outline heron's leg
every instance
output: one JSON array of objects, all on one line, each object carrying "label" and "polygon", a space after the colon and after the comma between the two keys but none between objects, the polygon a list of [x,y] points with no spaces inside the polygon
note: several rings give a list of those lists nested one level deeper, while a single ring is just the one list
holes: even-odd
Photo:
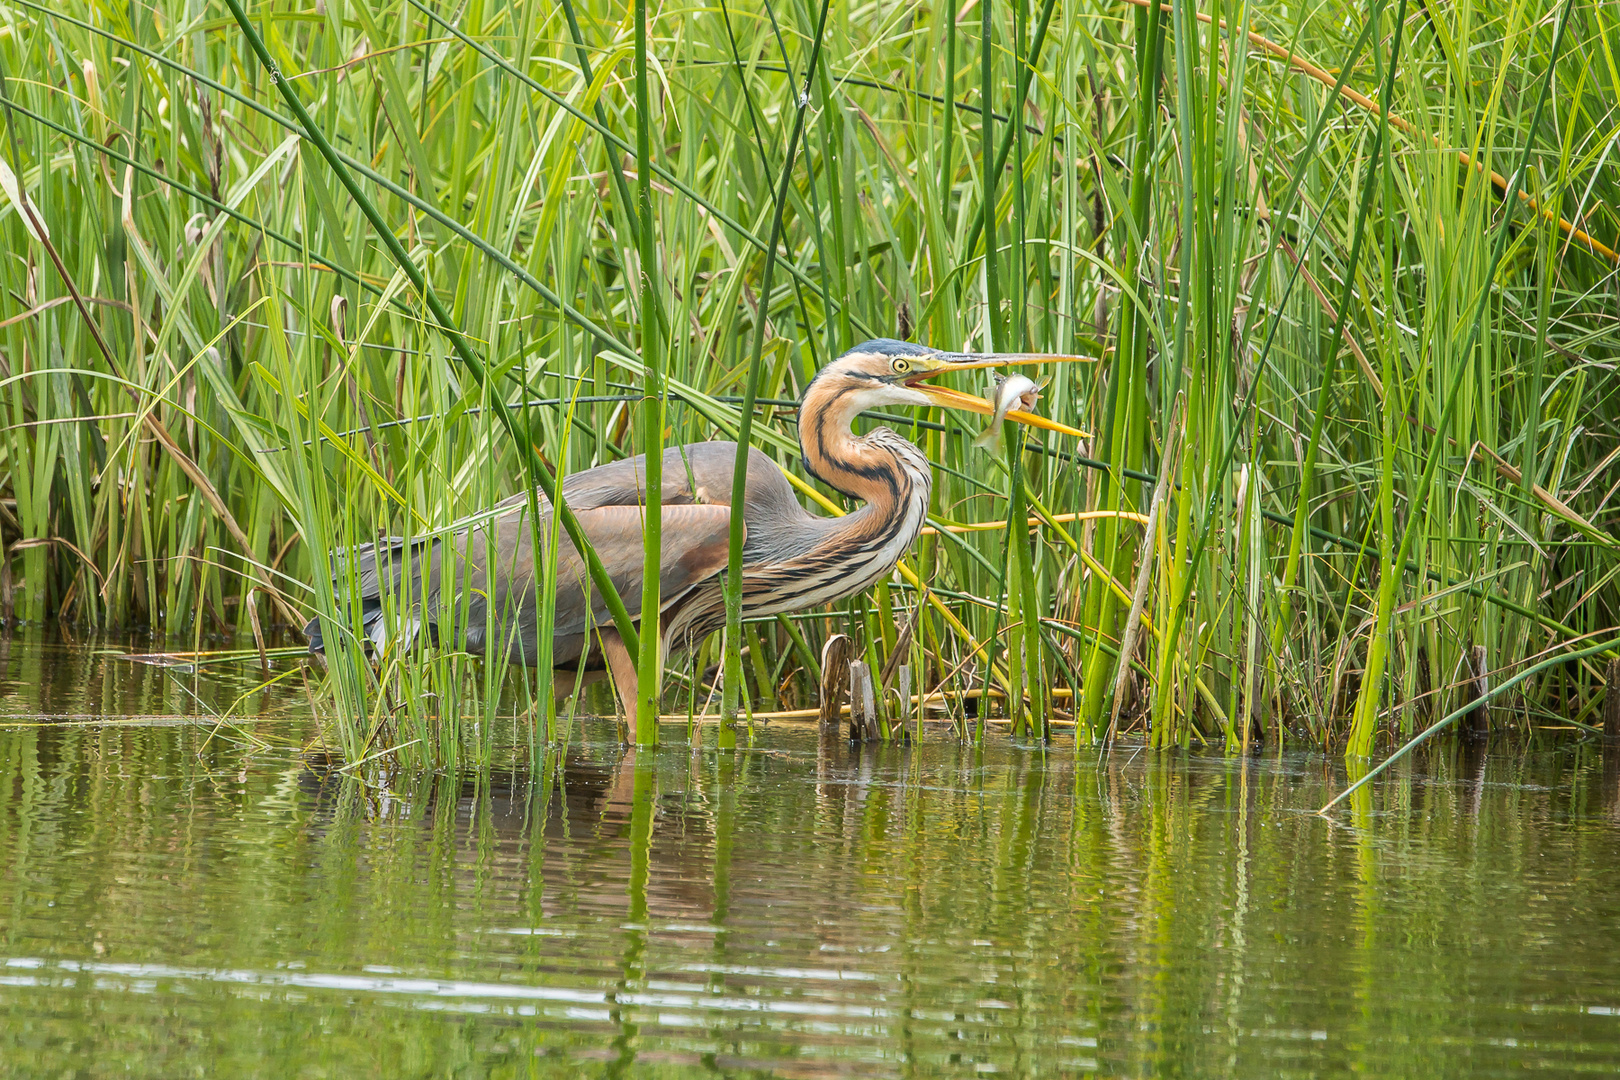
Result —
[{"label": "heron's leg", "polygon": [[553,696],[559,698],[571,696],[577,688],[582,688],[591,685],[608,677],[608,673],[600,670],[589,670],[584,672],[582,677],[576,674],[575,670],[558,668],[554,670],[553,683]]},{"label": "heron's leg", "polygon": [[611,782],[603,802],[602,815],[604,819],[615,819],[620,822],[629,823],[634,805],[634,787],[636,752],[635,746],[629,746],[625,750],[619,762],[614,769]]},{"label": "heron's leg", "polygon": [[633,718],[637,699],[638,677],[636,659],[629,653],[616,630],[603,630],[600,636],[604,654],[619,700],[621,716],[627,720]]}]

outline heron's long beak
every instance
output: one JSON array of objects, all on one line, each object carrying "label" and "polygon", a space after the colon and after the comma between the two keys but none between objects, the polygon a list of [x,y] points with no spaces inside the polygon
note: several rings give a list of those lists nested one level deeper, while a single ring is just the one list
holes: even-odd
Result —
[{"label": "heron's long beak", "polygon": [[[926,380],[955,371],[1067,362],[1091,362],[1094,358],[1082,356],[1010,353],[1006,354],[982,354],[940,353],[935,355],[940,362],[938,367],[931,366],[906,380],[907,384],[927,396],[937,405],[991,416],[995,415],[995,406],[983,398],[942,387],[928,385]],[[1021,410],[1007,410],[1004,418],[1028,425],[1080,438],[1088,438],[1089,434],[1054,420]]]}]

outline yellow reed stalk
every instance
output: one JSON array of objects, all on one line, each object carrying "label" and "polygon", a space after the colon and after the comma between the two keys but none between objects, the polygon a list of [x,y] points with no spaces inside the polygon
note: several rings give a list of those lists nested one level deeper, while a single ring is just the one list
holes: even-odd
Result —
[{"label": "yellow reed stalk", "polygon": [[[1620,264],[1620,252],[1604,244],[1540,204],[1535,198],[1521,188],[1516,192],[1520,202],[1557,226],[1563,233],[1613,262]],[[1291,67],[1330,88],[1338,81],[1333,74],[1277,43],[1254,31],[1246,31],[1249,42],[1264,52],[1287,63]],[[1340,91],[1346,98],[1367,111],[1383,115],[1390,125],[1413,137],[1421,135],[1415,125],[1401,117],[1380,107],[1376,101],[1346,85]],[[1467,152],[1459,150],[1456,155],[1461,164],[1483,174],[1487,173],[1483,165],[1475,162]],[[1230,32],[1226,19],[1216,21],[1207,12],[1197,12],[1196,17],[1204,23],[1218,26],[1221,30]],[[1497,189],[1506,192],[1509,181],[1496,171],[1488,171],[1488,177]],[[1145,8],[1151,7],[1154,0],[1119,0],[1130,5]],[[1438,137],[1431,137],[1436,149],[1444,149]],[[1172,8],[1167,4],[1160,4],[1161,10],[1169,12]]]}]

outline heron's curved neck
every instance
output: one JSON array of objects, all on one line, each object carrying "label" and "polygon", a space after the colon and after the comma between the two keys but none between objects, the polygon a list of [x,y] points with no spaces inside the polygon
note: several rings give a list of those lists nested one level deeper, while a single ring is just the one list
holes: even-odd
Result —
[{"label": "heron's curved neck", "polygon": [[801,450],[806,466],[815,476],[837,490],[867,504],[866,512],[879,517],[901,515],[920,489],[925,503],[932,475],[927,459],[915,445],[883,427],[865,436],[854,435],[852,425],[859,408],[847,396],[819,390],[813,383],[801,404],[799,429]]}]

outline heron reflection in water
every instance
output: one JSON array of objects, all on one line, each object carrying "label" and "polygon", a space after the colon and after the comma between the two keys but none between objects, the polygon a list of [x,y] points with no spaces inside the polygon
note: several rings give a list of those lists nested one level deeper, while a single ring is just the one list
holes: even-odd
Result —
[{"label": "heron reflection in water", "polygon": [[[929,460],[917,446],[884,426],[857,436],[851,424],[862,411],[882,407],[934,405],[988,414],[1075,435],[1081,432],[1035,415],[928,383],[946,372],[1080,358],[1024,354],[953,354],[906,342],[879,339],[858,345],[819,371],[801,398],[798,426],[804,465],[818,480],[865,505],[844,517],[822,517],[804,509],[780,468],[764,452],[750,447],[743,504],[742,613],[748,619],[801,610],[853,595],[888,576],[925,526],[932,478]],[[423,633],[478,654],[502,648],[513,662],[531,666],[537,658],[545,548],[552,509],[536,492],[541,527],[530,526],[528,493],[519,493],[463,527],[415,540],[382,539],[336,557],[333,586],[341,604],[359,603],[361,631],[379,651],[407,646]],[[722,581],[727,564],[736,443],[711,441],[667,448],[663,457],[660,607],[656,624],[664,650],[691,648],[725,623]],[[566,475],[562,493],[638,625],[643,573],[644,455]],[[591,680],[609,674],[624,709],[636,702],[636,667],[567,535],[559,536],[552,655],[557,693],[572,692],[579,669]],[[305,627],[312,652],[324,651],[326,634],[318,617]]]}]

